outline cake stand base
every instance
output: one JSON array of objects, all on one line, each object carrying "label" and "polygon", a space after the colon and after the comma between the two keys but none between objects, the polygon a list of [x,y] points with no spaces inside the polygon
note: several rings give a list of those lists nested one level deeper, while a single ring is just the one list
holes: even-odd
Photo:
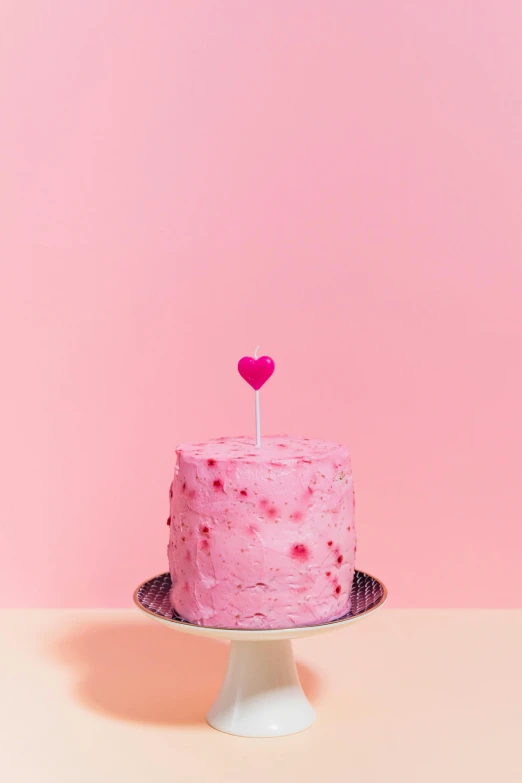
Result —
[{"label": "cake stand base", "polygon": [[227,671],[218,697],[208,712],[207,721],[214,728],[226,733],[248,737],[277,737],[299,732],[309,727],[315,721],[315,711],[306,698],[300,683],[294,659],[291,640],[287,639],[274,641],[231,641]]},{"label": "cake stand base", "polygon": [[135,604],[149,616],[178,632],[231,641],[227,671],[219,693],[207,716],[208,723],[217,730],[238,736],[251,737],[277,737],[297,733],[311,726],[315,719],[315,712],[303,692],[296,669],[291,640],[316,635],[337,629],[364,618],[384,604],[387,594],[385,586],[378,579],[356,570],[352,585],[350,611],[339,619],[318,625],[267,630],[211,628],[192,624],[177,615],[170,604],[169,596],[171,582],[169,573],[159,575],[139,586],[134,595]]}]

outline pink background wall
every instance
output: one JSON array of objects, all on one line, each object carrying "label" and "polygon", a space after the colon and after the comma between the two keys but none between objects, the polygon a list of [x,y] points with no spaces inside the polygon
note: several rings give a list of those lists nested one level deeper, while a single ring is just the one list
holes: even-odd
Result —
[{"label": "pink background wall", "polygon": [[321,436],[350,443],[356,475],[360,565],[387,581],[392,606],[521,606],[522,482],[521,260],[522,158],[522,6],[518,0],[442,0],[426,3],[272,0],[200,2],[105,0],[4,3],[0,12],[0,164],[2,392],[1,598],[6,606],[128,606],[136,583],[166,568],[167,498],[176,442],[252,431],[252,397],[234,369],[238,358],[258,344],[277,361],[276,374],[263,392],[264,430]]}]

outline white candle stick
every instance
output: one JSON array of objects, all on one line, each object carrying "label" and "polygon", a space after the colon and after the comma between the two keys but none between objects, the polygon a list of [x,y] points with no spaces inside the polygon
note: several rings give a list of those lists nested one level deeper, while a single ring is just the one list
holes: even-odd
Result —
[{"label": "white candle stick", "polygon": [[[260,397],[259,390],[255,390],[255,410],[256,432],[256,447],[260,448],[261,444],[261,438],[260,415]],[[255,350],[254,357],[257,361],[258,357],[258,351],[260,346],[258,345]]]},{"label": "white candle stick", "polygon": [[255,390],[255,407],[256,429],[256,447],[260,448],[261,444],[260,419],[260,397],[259,390]]}]

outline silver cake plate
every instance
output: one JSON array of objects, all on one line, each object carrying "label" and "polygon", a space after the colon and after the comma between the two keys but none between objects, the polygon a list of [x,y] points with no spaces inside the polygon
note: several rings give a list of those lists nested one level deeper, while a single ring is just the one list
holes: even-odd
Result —
[{"label": "silver cake plate", "polygon": [[276,629],[231,629],[201,626],[186,621],[175,612],[170,604],[169,593],[172,585],[169,573],[163,573],[142,583],[134,592],[134,600],[139,609],[154,619],[184,633],[231,641],[227,671],[219,695],[207,714],[207,721],[215,729],[238,736],[255,737],[285,736],[307,729],[315,721],[315,711],[308,701],[300,684],[293,655],[291,640],[332,631],[361,620],[382,607],[387,597],[386,586],[376,578],[361,571],[355,571],[352,584],[350,612],[337,619],[323,624]]}]

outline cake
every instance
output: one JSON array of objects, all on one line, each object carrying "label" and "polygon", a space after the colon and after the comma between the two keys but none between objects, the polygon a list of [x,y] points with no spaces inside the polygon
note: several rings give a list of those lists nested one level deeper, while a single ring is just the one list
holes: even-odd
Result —
[{"label": "cake", "polygon": [[170,598],[173,608],[182,618],[199,625],[233,629],[275,629],[324,623],[345,615],[349,611],[356,545],[354,522],[354,499],[350,457],[346,446],[302,437],[262,437],[259,449],[246,437],[225,437],[201,443],[179,445],[170,496],[168,560],[172,583]]}]

